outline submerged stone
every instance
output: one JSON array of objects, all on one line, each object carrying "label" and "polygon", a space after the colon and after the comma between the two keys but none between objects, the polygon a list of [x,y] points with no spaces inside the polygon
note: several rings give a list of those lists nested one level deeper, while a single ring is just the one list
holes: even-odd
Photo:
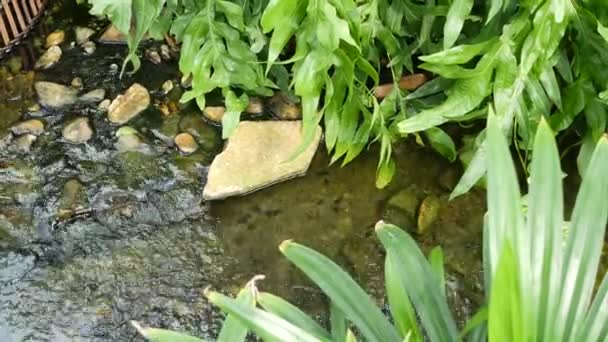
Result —
[{"label": "submerged stone", "polygon": [[429,231],[429,229],[433,224],[438,219],[441,207],[441,200],[437,197],[432,195],[425,198],[422,202],[419,209],[418,220],[418,233],[423,234]]},{"label": "submerged stone", "polygon": [[105,90],[100,88],[101,89],[96,89],[89,92],[85,94],[80,97],[80,101],[86,103],[98,103],[104,100],[106,94]]},{"label": "submerged stone", "polygon": [[58,45],[64,42],[65,38],[65,32],[61,30],[58,30],[48,35],[46,39],[46,43],[45,47],[47,48]]},{"label": "submerged stone", "polygon": [[45,107],[58,108],[74,104],[77,100],[77,90],[60,84],[45,81],[35,82],[35,89],[38,96],[40,104]]},{"label": "submerged stone", "polygon": [[63,138],[69,142],[77,144],[86,142],[91,139],[93,135],[93,131],[90,125],[88,118],[84,117],[80,117],[75,119],[69,123],[65,126],[62,132]]},{"label": "submerged stone", "polygon": [[44,124],[42,121],[35,119],[30,119],[32,120],[27,120],[19,123],[15,125],[11,128],[12,132],[16,135],[30,134],[38,136],[44,132]]},{"label": "submerged stone", "polygon": [[76,27],[75,30],[76,41],[79,45],[84,43],[88,41],[95,33],[93,29],[85,27]]},{"label": "submerged stone", "polygon": [[99,39],[100,43],[115,44],[126,44],[127,42],[127,38],[124,34],[120,32],[116,26],[112,25],[110,25],[104,32],[100,38]]},{"label": "submerged stone", "polygon": [[225,150],[215,158],[209,170],[208,179],[203,194],[204,200],[215,200],[249,193],[292,178],[305,175],[319,144],[322,132],[320,127],[316,128],[313,140],[302,153],[290,160],[303,141],[301,121],[287,121],[283,122],[271,121],[245,121],[240,123],[228,141]]},{"label": "submerged stone", "polygon": [[33,144],[37,139],[37,136],[32,134],[25,134],[15,139],[14,143],[18,150],[19,151],[25,153],[29,152]]},{"label": "submerged stone", "polygon": [[302,118],[302,113],[300,104],[296,102],[283,93],[278,91],[269,101],[269,109],[275,117],[281,120],[297,120]]},{"label": "submerged stone", "polygon": [[175,137],[174,142],[177,147],[182,153],[187,154],[191,154],[197,151],[199,147],[197,143],[192,135],[188,133],[180,133]]},{"label": "submerged stone", "polygon": [[226,110],[224,106],[208,106],[204,108],[203,112],[203,116],[209,120],[215,123],[221,123]]},{"label": "submerged stone", "polygon": [[135,117],[150,106],[150,95],[147,89],[138,83],[134,83],[123,95],[119,95],[111,104],[108,109],[108,118],[111,123],[118,125],[124,124]]},{"label": "submerged stone", "polygon": [[40,70],[45,70],[50,68],[56,64],[60,60],[62,56],[62,49],[58,46],[52,46],[41,56],[35,64],[35,69]]}]

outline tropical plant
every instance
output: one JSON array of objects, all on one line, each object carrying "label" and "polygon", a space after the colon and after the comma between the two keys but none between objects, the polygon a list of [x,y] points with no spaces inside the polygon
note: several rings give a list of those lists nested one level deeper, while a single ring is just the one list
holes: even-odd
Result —
[{"label": "tropical plant", "polygon": [[[608,216],[608,136],[601,137],[588,163],[573,213],[564,235],[562,176],[556,144],[548,122],[541,119],[535,138],[527,207],[524,211],[513,162],[503,156],[509,155],[508,145],[502,131],[501,120],[490,107],[487,129],[488,209],[484,226],[483,249],[486,303],[460,332],[449,310],[446,296],[442,253],[440,249],[433,250],[427,260],[412,238],[395,226],[380,221],[376,226],[376,232],[386,251],[385,269],[386,291],[394,324],[386,317],[358,284],[335,263],[315,251],[291,241],[284,242],[280,247],[281,252],[320,287],[330,300],[330,331],[326,330],[296,307],[280,298],[257,290],[253,279],[234,300],[214,291],[205,291],[208,299],[228,314],[218,341],[242,341],[249,330],[267,341],[395,341],[481,341],[605,341],[608,337],[608,273],[599,286],[595,288],[600,258]],[[153,341],[201,341],[162,330],[139,328],[141,333]]]},{"label": "tropical plant", "polygon": [[[379,142],[380,150],[377,186],[385,186],[395,173],[391,145],[399,137],[414,133],[419,143],[428,143],[449,160],[457,159],[456,144],[439,126],[448,122],[460,122],[487,117],[486,102],[491,102],[501,120],[503,131],[513,138],[525,165],[540,117],[545,117],[556,131],[562,131],[574,124],[588,154],[608,125],[608,41],[608,5],[602,0],[490,0],[486,1],[458,0],[89,0],[94,14],[107,16],[129,39],[130,52],[124,64],[131,62],[136,71],[140,63],[135,51],[147,31],[157,39],[170,32],[182,45],[180,67],[183,74],[193,76],[192,89],[184,94],[183,101],[195,100],[203,108],[206,95],[214,89],[222,89],[228,111],[223,120],[224,137],[228,137],[235,127],[250,95],[269,95],[272,88],[294,93],[302,100],[305,137],[310,141],[316,124],[324,122],[326,149],[333,154],[332,161],[351,162],[369,143]],[[484,131],[473,139],[464,139],[461,159],[469,167],[452,196],[467,192],[485,173],[486,144]],[[381,102],[372,95],[382,72],[388,71],[396,85],[403,72],[412,72],[417,67],[438,76],[412,94],[396,89]]]}]

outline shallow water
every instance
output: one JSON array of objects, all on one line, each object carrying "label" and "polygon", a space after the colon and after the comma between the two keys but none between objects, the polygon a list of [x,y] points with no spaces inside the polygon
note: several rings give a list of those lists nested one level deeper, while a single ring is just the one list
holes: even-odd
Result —
[{"label": "shallow water", "polygon": [[[190,106],[168,117],[152,107],[132,123],[149,147],[145,152],[119,153],[114,146],[116,128],[109,125],[104,114],[92,106],[79,105],[59,111],[27,111],[36,100],[31,89],[33,79],[69,84],[72,77],[82,77],[86,90],[102,87],[112,99],[136,80],[149,88],[156,102],[173,101],[158,91],[166,79],[179,80],[175,62],[156,65],[146,62],[139,73],[119,79],[118,72],[109,72],[112,64],[121,65],[125,48],[98,44],[97,53],[85,58],[78,48],[66,49],[60,64],[44,73],[3,72],[0,84],[0,159],[0,335],[9,333],[14,341],[121,341],[138,339],[128,322],[135,319],[143,324],[186,331],[212,340],[223,316],[206,302],[201,293],[208,286],[231,294],[257,273],[268,277],[258,285],[261,289],[280,294],[322,318],[326,302],[318,290],[278,254],[277,246],[286,238],[309,245],[342,264],[383,305],[383,252],[373,233],[373,225],[381,218],[408,225],[410,221],[387,209],[389,198],[402,190],[419,200],[434,196],[441,205],[437,218],[427,233],[416,236],[426,251],[437,244],[444,246],[450,296],[462,321],[480,301],[480,232],[485,196],[476,191],[448,203],[449,179],[457,177],[460,169],[412,142],[401,143],[394,149],[399,170],[394,182],[381,192],[374,187],[376,152],[372,149],[346,167],[329,166],[326,154],[320,148],[307,175],[244,197],[209,203],[200,200],[208,165],[221,147],[217,128],[207,125]],[[193,124],[206,133],[204,148],[193,156],[181,156],[153,133],[179,122]],[[48,127],[28,154],[17,152],[7,137],[10,126],[18,120],[42,116]],[[85,145],[72,145],[61,140],[61,128],[71,117],[85,115],[92,120],[96,137]],[[47,25],[71,25],[69,16]]]}]

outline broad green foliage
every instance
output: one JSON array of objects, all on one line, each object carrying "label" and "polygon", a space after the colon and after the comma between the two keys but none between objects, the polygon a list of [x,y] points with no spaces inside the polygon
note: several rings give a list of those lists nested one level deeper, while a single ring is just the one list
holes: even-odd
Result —
[{"label": "broad green foliage", "polygon": [[[239,338],[232,341],[244,341],[244,328],[268,341],[358,341],[350,329],[353,325],[364,341],[400,342],[405,341],[545,341],[606,341],[608,337],[608,275],[603,275],[603,280],[596,290],[599,263],[608,216],[608,135],[604,135],[596,145],[589,160],[565,239],[563,233],[562,175],[554,134],[546,120],[541,119],[535,138],[527,210],[523,208],[513,162],[503,156],[509,153],[499,117],[490,109],[487,128],[488,208],[484,228],[484,266],[486,302],[459,333],[449,309],[446,296],[442,253],[440,249],[433,250],[427,260],[412,238],[397,227],[380,221],[376,226],[376,233],[386,251],[385,275],[387,295],[391,310],[391,321],[378,309],[373,299],[347,274],[335,263],[311,249],[288,240],[279,246],[282,253],[321,288],[330,300],[330,332],[326,330],[296,307],[276,296],[257,291],[253,280],[242,290],[254,296],[244,298],[242,292],[235,300],[210,290],[206,292],[208,299],[229,315],[222,335],[228,327]],[[174,342],[190,340],[175,338]]]},{"label": "broad green foliage", "polygon": [[[311,142],[316,124],[324,124],[326,149],[332,154],[332,162],[348,163],[371,143],[378,143],[381,150],[376,184],[381,188],[389,183],[395,172],[391,144],[400,137],[415,133],[418,142],[428,144],[452,162],[457,156],[457,143],[438,126],[451,122],[462,122],[486,118],[489,103],[500,120],[503,132],[512,139],[525,164],[533,146],[533,138],[541,118],[547,119],[556,132],[574,127],[574,134],[581,136],[584,150],[589,151],[608,127],[608,4],[602,0],[486,0],[363,0],[90,0],[92,13],[107,16],[124,33],[128,34],[130,51],[124,65],[130,62],[136,71],[139,65],[136,49],[147,31],[154,39],[170,32],[181,44],[180,68],[184,76],[192,76],[192,89],[185,94],[181,101],[195,100],[201,108],[205,106],[205,95],[220,88],[226,100],[227,112],[223,120],[224,138],[228,137],[236,126],[250,95],[268,95],[279,89],[296,95],[302,101],[305,139]],[[461,159],[468,169],[452,195],[456,196],[469,190],[485,173],[487,143],[483,132],[475,139],[463,140]],[[436,77],[426,86],[411,94],[396,89],[382,102],[374,98],[372,90],[380,83],[380,73],[391,74],[396,82],[404,72],[412,72],[415,67],[424,69]],[[582,158],[581,173],[586,164]]]}]

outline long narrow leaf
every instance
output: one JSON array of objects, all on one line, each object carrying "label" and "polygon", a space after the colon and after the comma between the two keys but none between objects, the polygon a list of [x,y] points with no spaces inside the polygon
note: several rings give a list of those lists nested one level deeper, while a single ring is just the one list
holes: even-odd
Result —
[{"label": "long narrow leaf", "polygon": [[280,249],[283,254],[319,286],[325,293],[345,315],[352,322],[357,326],[362,334],[368,341],[388,342],[400,340],[395,329],[386,319],[374,302],[348,274],[332,261],[315,251],[311,249],[290,241],[286,241],[281,244]]},{"label": "long narrow leaf", "polygon": [[281,298],[270,293],[260,292],[256,297],[259,305],[267,311],[278,316],[303,329],[320,339],[330,339],[330,337],[326,330],[321,327],[318,323],[295,306]]},{"label": "long narrow leaf", "polygon": [[216,292],[206,292],[206,295],[210,302],[219,307],[228,314],[237,318],[246,326],[264,340],[275,341],[312,342],[330,341],[319,339],[300,328],[277,316],[259,309],[254,308],[244,305],[233,299]]},{"label": "long narrow leaf", "polygon": [[456,326],[448,307],[446,298],[443,294],[438,285],[440,281],[413,239],[398,227],[380,221],[376,225],[376,232],[387,252],[395,254],[402,283],[405,287],[420,318],[421,324],[431,341],[455,341],[459,338]]},{"label": "long narrow leaf", "polygon": [[[235,317],[231,315],[228,315],[218,336],[217,342],[233,342],[244,341],[247,335],[248,329]],[[256,278],[255,278],[248,283],[247,283],[237,296],[236,301],[244,305],[254,308],[256,303],[256,298],[255,293],[257,290],[255,287],[255,282]]]},{"label": "long narrow leaf", "polygon": [[548,330],[552,324],[551,316],[559,301],[559,293],[561,277],[562,239],[563,207],[562,178],[558,151],[553,134],[546,121],[542,120],[537,130],[534,147],[534,156],[531,166],[531,177],[527,218],[526,240],[530,244],[523,249],[530,251],[528,258],[530,268],[520,270],[524,273],[531,275],[529,283],[528,299],[523,304],[529,307],[525,311],[531,313],[528,330],[529,335],[539,340],[543,340],[545,326]]},{"label": "long narrow leaf", "polygon": [[593,291],[593,287],[596,277],[608,215],[608,178],[605,173],[608,168],[608,138],[605,134],[600,140],[592,157],[583,179],[580,191],[577,198],[571,221],[571,225],[564,255],[564,270],[562,276],[561,300],[554,329],[557,340],[572,338],[571,334],[582,322],[580,318],[589,304]]},{"label": "long narrow leaf", "polygon": [[385,278],[386,292],[389,302],[391,313],[396,326],[402,338],[410,335],[410,341],[422,341],[422,337],[419,329],[415,313],[413,309],[405,286],[402,282],[399,273],[404,271],[398,267],[397,255],[392,251],[388,251],[385,260]]},{"label": "long narrow leaf", "polygon": [[575,341],[605,341],[608,337],[608,274],[606,274],[598,290],[585,319],[585,323],[581,325],[576,336]]},{"label": "long narrow leaf", "polygon": [[172,331],[162,329],[150,328],[144,328],[140,326],[137,322],[132,321],[131,323],[141,335],[151,342],[205,342],[204,340],[197,338],[184,334]]}]

